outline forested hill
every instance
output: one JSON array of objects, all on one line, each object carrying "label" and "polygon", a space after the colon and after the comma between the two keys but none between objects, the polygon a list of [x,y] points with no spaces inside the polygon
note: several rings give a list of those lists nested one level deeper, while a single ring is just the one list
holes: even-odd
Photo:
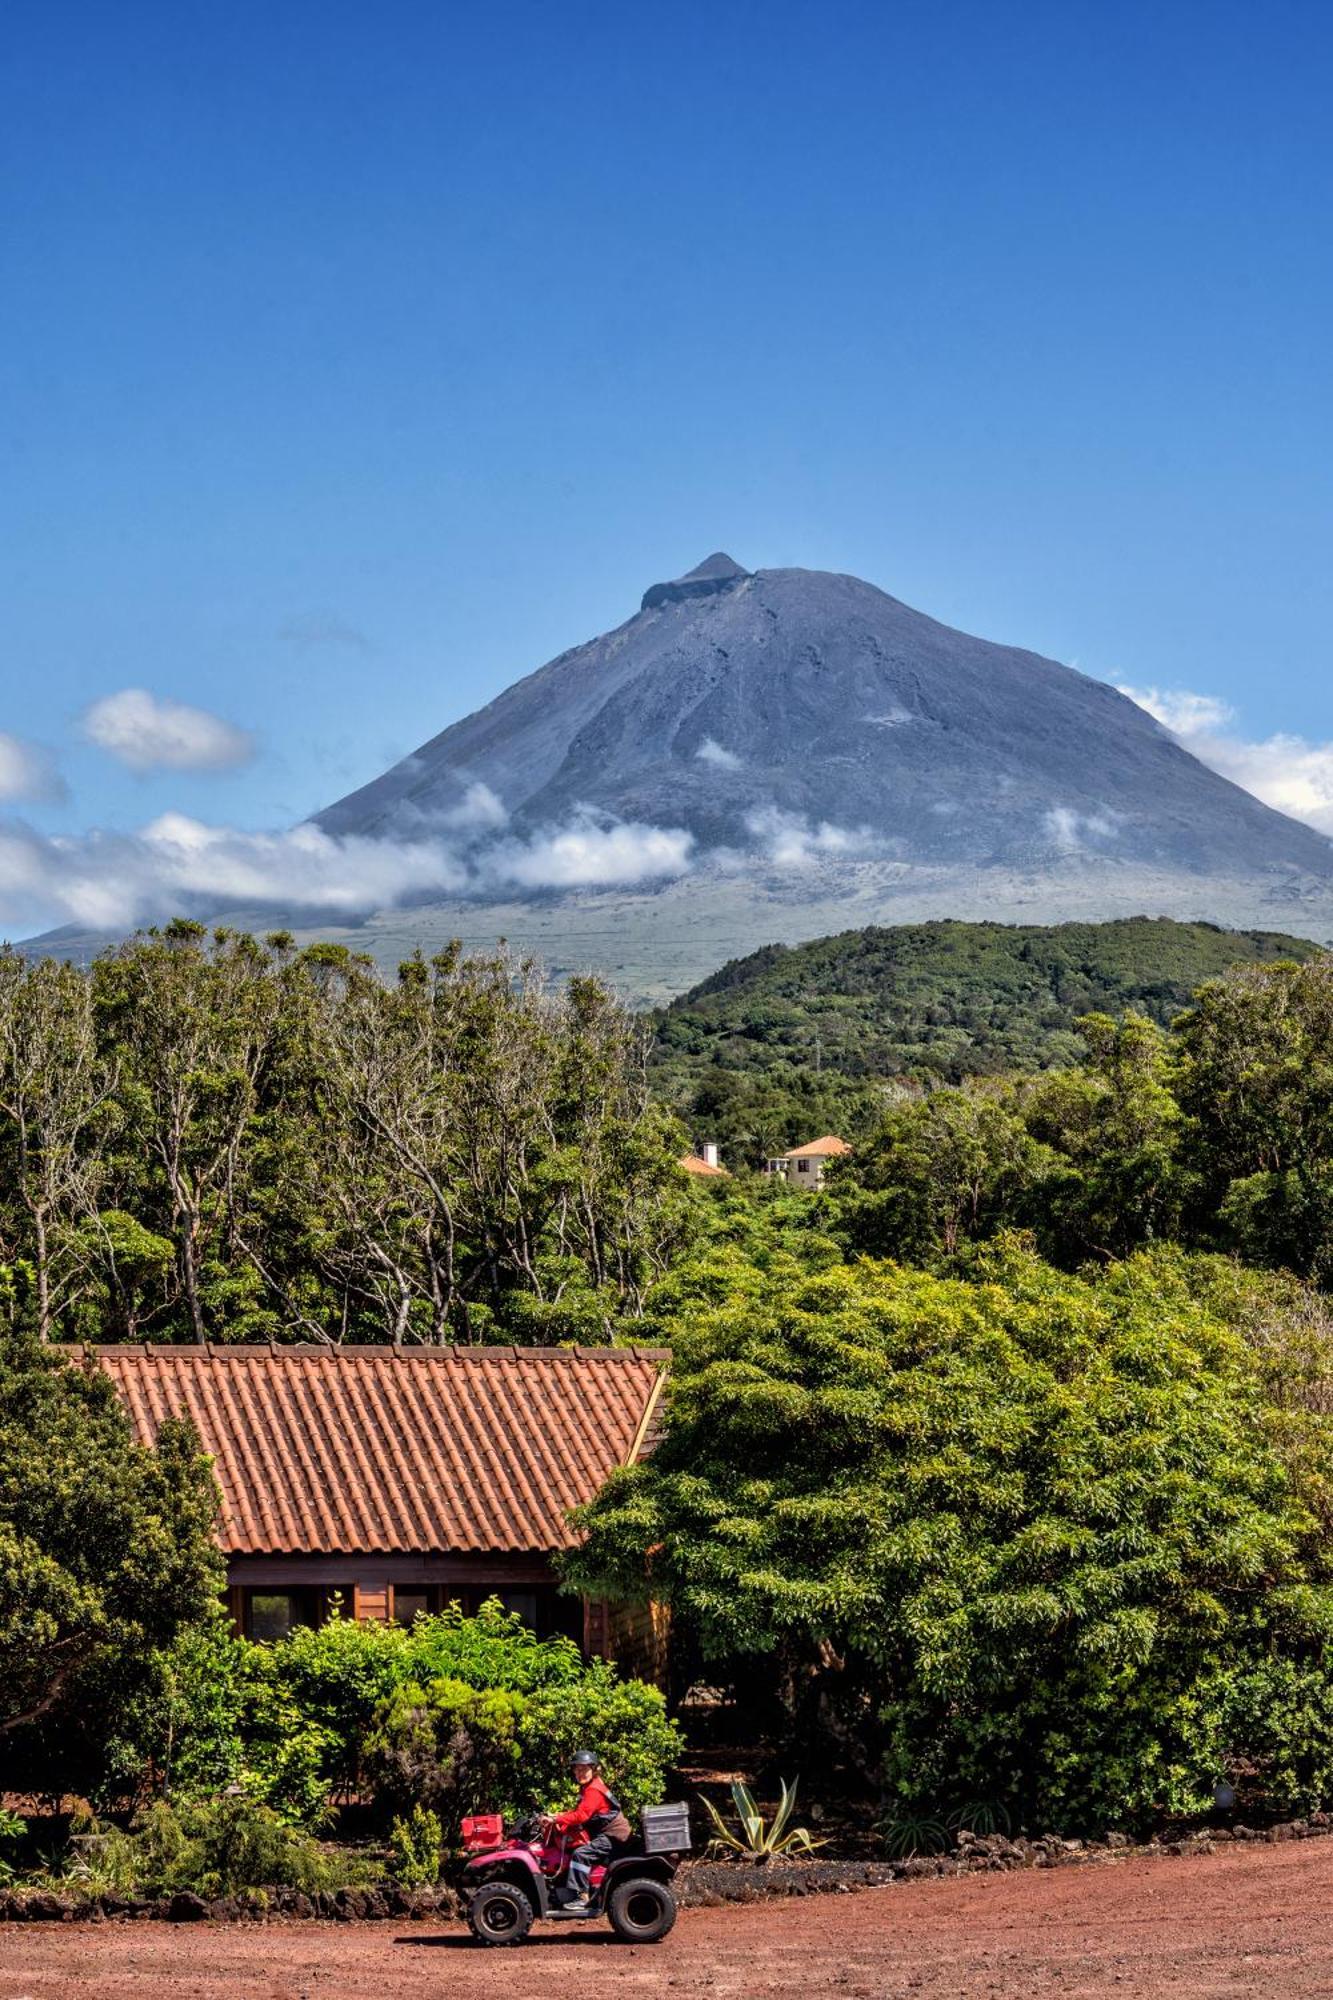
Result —
[{"label": "forested hill", "polygon": [[1080,1046],[1072,1024],[1085,1012],[1137,1010],[1164,1024],[1185,1005],[1196,986],[1241,961],[1307,960],[1321,948],[1300,937],[1155,918],[1033,927],[947,921],[849,931],[795,947],[771,946],[727,964],[657,1015],[655,1060],[658,1085],[697,1131],[755,1155],[826,1129],[848,1129],[872,1115],[871,1081],[898,1076],[955,1081],[966,1075],[1056,1067],[1073,1059]]}]

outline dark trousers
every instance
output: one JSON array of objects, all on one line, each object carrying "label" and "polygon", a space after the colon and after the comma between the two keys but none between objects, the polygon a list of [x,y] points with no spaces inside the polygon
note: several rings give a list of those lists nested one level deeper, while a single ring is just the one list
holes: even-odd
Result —
[{"label": "dark trousers", "polygon": [[613,1849],[613,1842],[608,1834],[600,1834],[581,1844],[572,1852],[566,1881],[572,1898],[587,1898],[590,1886],[590,1872],[593,1866],[610,1859]]}]

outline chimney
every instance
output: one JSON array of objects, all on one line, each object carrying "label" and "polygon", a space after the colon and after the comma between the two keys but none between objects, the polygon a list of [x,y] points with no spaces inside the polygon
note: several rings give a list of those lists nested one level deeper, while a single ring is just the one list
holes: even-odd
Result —
[{"label": "chimney", "polygon": [[718,1143],[709,1141],[701,1144],[699,1148],[699,1155],[706,1164],[711,1167],[716,1167],[720,1166]]}]

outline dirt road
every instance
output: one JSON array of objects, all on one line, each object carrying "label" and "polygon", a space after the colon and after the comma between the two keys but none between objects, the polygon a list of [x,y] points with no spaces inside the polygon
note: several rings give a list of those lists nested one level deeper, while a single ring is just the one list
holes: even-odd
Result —
[{"label": "dirt road", "polygon": [[1333,1839],[1271,1847],[1235,1849],[1193,1860],[1133,1860],[1117,1865],[930,1881],[848,1896],[684,1912],[672,1936],[658,1948],[626,1949],[599,1931],[564,1932],[548,1924],[518,1951],[486,1953],[472,1946],[460,1929],[391,1924],[238,1926],[129,1924],[0,1927],[0,2000],[428,2000],[550,2000],[550,1994],[614,1989],[616,1995],[797,1995],[932,2000],[986,1995],[986,2000],[1230,2000],[1250,1994],[1276,2000],[1333,1995]]}]

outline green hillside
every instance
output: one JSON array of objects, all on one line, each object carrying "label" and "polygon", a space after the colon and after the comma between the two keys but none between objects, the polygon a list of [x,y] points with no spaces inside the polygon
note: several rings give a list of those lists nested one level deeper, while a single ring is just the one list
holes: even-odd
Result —
[{"label": "green hillside", "polygon": [[832,1127],[850,1135],[873,1118],[882,1081],[896,1077],[956,1081],[966,1075],[1055,1067],[1072,1060],[1080,1048],[1072,1024],[1085,1012],[1134,1008],[1163,1023],[1184,1007],[1196,986],[1240,961],[1307,960],[1321,949],[1310,941],[1273,932],[1237,931],[1161,918],[1134,918],[1101,923],[1023,926],[945,921],[850,931],[795,947],[771,946],[729,963],[657,1015],[654,1058],[659,1089],[679,1108],[694,1131],[752,1157]]}]

